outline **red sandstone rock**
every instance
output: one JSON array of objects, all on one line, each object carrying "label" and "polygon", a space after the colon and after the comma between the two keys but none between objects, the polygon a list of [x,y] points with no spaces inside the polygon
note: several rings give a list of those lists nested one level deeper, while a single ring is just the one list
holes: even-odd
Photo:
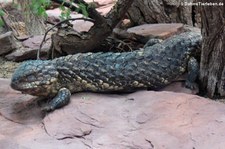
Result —
[{"label": "red sandstone rock", "polygon": [[168,38],[168,37],[176,34],[180,32],[183,26],[183,24],[179,23],[171,23],[165,24],[161,23],[163,24],[146,24],[134,27],[128,29],[128,32],[137,34],[138,35],[147,36],[151,36],[158,37],[162,39]]},{"label": "red sandstone rock", "polygon": [[[96,3],[101,6],[104,5],[112,4],[116,3],[117,0],[94,0],[95,4]],[[85,0],[85,2],[90,3],[94,2],[93,1],[93,0]]]},{"label": "red sandstone rock", "polygon": [[1,47],[0,51],[0,55],[6,54],[14,50],[15,49],[16,49],[15,39],[14,39],[11,31],[10,31],[8,32],[7,32],[3,34],[0,35],[0,43]]},{"label": "red sandstone rock", "polygon": [[[14,61],[21,61],[29,59],[36,59],[37,55],[37,50],[38,50],[40,45],[42,41],[44,36],[42,35],[38,36],[36,36],[29,38],[26,40],[22,42],[22,44],[23,46],[9,54],[5,56],[6,58],[6,59]],[[45,56],[46,59],[47,54],[49,51],[51,44],[51,38],[49,37],[47,37],[44,43],[40,52],[40,57]]]},{"label": "red sandstone rock", "polygon": [[100,14],[105,15],[110,11],[115,4],[117,0],[93,0],[95,1],[91,0],[84,0],[88,3],[95,3],[96,10],[100,13]]},{"label": "red sandstone rock", "polygon": [[0,131],[0,148],[30,148],[34,149],[45,148],[75,148],[77,149],[90,148],[100,149],[105,148],[117,148],[121,149],[134,148],[148,149],[155,148],[160,149],[164,148],[173,149],[222,149],[225,145],[224,137],[225,133],[225,105],[221,103],[193,95],[163,91],[159,92],[149,91],[141,91],[129,94],[120,95],[112,94],[104,94],[84,93],[74,94],[69,105],[63,108],[50,113],[44,117],[41,113],[39,107],[34,100],[35,98],[31,96],[23,95],[18,92],[12,90],[9,86],[9,80],[0,79]]}]

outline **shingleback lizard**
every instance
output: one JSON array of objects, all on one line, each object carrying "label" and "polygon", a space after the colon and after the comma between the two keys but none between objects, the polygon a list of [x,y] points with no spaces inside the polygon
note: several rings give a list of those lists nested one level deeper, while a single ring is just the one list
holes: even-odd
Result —
[{"label": "shingleback lizard", "polygon": [[105,53],[101,52],[95,53],[83,53],[56,58],[52,60],[31,60],[23,62],[16,70],[13,75],[11,81],[11,87],[24,93],[36,96],[48,97],[53,99],[43,108],[47,111],[52,111],[57,108],[59,108],[69,103],[70,99],[71,93],[86,91],[97,92],[126,91],[132,91],[145,88],[152,89],[158,89],[167,85],[173,81],[186,71],[190,70],[186,84],[188,87],[192,87],[198,73],[197,64],[196,60],[191,56],[200,49],[201,42],[202,38],[200,33],[190,32],[185,32],[167,39],[160,43],[157,43],[152,46],[148,46],[143,49],[130,52],[116,53],[109,52]]}]

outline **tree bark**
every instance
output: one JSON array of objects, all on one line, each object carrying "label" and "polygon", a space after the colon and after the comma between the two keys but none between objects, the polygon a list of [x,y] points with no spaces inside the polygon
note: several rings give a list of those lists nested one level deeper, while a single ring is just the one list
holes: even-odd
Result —
[{"label": "tree bark", "polygon": [[184,3],[186,2],[190,3],[196,0],[180,0],[176,1],[174,0],[136,0],[131,7],[128,12],[128,15],[134,25],[137,25],[149,23],[183,23],[185,24],[198,26],[198,21],[195,20],[195,15],[197,15],[196,11],[197,7],[193,10],[194,6],[185,6]]},{"label": "tree bark", "polygon": [[[225,10],[224,6],[202,6],[201,8],[202,30],[203,39],[202,48],[201,58],[200,69],[200,76],[201,90],[208,93],[206,94],[211,98],[215,96],[216,95],[224,96],[225,94],[225,39]],[[213,0],[202,0],[203,4],[205,2],[210,2],[214,3],[216,2]],[[221,0],[220,2],[223,3],[223,1]],[[219,3],[219,0],[217,2],[215,3]]]},{"label": "tree bark", "polygon": [[24,16],[26,29],[30,36],[31,35],[43,35],[45,33],[45,29],[44,22],[43,18],[34,14],[31,9],[30,4],[31,6],[31,0],[18,0],[18,2],[20,6]]}]

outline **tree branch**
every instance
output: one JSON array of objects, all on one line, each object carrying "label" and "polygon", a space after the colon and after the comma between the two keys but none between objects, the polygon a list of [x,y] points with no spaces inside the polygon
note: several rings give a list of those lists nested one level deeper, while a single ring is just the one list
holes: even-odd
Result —
[{"label": "tree branch", "polygon": [[107,21],[108,23],[111,27],[112,28],[113,28],[122,20],[125,15],[125,14],[132,4],[134,0],[118,0],[116,4],[114,6],[106,16]]},{"label": "tree branch", "polygon": [[[94,24],[88,32],[89,33],[81,33],[80,36],[75,35],[74,36],[72,32],[69,34],[61,30],[58,31],[58,33],[52,35],[53,46],[52,50],[56,50],[60,53],[73,54],[81,52],[88,52],[93,50],[97,47],[111,34],[113,29],[123,18],[129,7],[130,7],[134,0],[118,0],[112,10],[108,13],[106,18],[102,16],[92,7],[83,0],[72,0],[73,3],[80,4],[84,5],[87,9],[90,18],[91,18],[96,21],[95,22]],[[61,1],[62,2],[61,0],[53,0],[52,1],[57,2]],[[72,8],[72,5],[67,7]],[[64,4],[62,3],[65,7],[65,2]]]},{"label": "tree branch", "polygon": [[37,59],[40,59],[40,51],[46,39],[48,33],[54,28],[59,26],[64,23],[67,23],[69,21],[81,20],[93,22],[94,24],[94,20],[86,18],[70,18],[72,19],[67,19],[60,22],[56,24],[47,30],[45,33],[42,41],[37,52]]}]

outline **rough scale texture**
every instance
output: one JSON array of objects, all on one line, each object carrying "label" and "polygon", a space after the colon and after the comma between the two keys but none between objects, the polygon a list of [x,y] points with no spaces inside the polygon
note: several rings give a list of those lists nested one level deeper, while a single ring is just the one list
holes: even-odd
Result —
[{"label": "rough scale texture", "polygon": [[200,33],[188,32],[175,36],[174,36],[160,43],[158,43],[150,47],[145,47],[144,49],[131,52],[117,53],[90,53],[71,55],[59,58],[49,61],[36,60],[24,62],[15,72],[12,78],[11,86],[15,89],[31,95],[50,97],[55,97],[48,106],[46,110],[53,110],[68,103],[70,95],[69,92],[71,93],[85,91],[101,92],[116,91],[131,91],[143,88],[158,89],[165,86],[173,81],[186,71],[187,67],[193,60],[189,62],[190,57],[196,52],[201,43],[201,37]]}]

